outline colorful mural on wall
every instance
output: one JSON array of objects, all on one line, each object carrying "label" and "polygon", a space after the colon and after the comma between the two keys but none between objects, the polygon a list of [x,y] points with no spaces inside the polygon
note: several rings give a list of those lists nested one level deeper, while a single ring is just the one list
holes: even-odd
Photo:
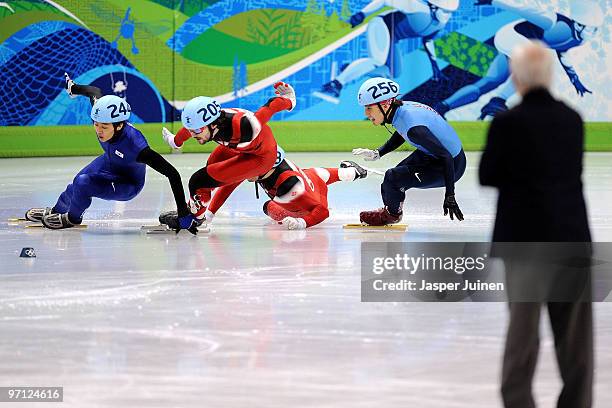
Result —
[{"label": "colorful mural on wall", "polygon": [[123,0],[77,1],[20,0],[0,2],[0,63],[3,75],[0,81],[0,126],[90,124],[88,100],[72,99],[63,91],[63,75],[66,71],[78,83],[92,83],[107,93],[126,97],[132,106],[134,122],[163,122],[175,120],[185,102],[196,95],[215,96],[221,104],[255,110],[271,96],[270,85],[279,80],[290,82],[297,90],[299,109],[278,115],[283,120],[360,120],[364,115],[354,99],[359,84],[370,76],[385,76],[395,79],[401,86],[404,99],[430,104],[451,120],[474,120],[494,115],[516,102],[515,92],[509,79],[508,56],[514,46],[532,38],[545,42],[558,57],[555,92],[582,112],[588,121],[610,121],[612,117],[612,75],[609,66],[612,53],[610,34],[612,15],[610,0],[569,0],[547,1],[507,0],[158,0],[147,1]]}]

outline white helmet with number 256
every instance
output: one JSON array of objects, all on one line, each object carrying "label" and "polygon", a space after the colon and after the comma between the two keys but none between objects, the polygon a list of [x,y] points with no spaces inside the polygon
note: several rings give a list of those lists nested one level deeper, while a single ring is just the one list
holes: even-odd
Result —
[{"label": "white helmet with number 256", "polygon": [[376,77],[367,80],[360,86],[358,93],[358,101],[359,105],[364,106],[382,102],[389,99],[397,97],[399,94],[399,84],[389,79],[381,77]]}]

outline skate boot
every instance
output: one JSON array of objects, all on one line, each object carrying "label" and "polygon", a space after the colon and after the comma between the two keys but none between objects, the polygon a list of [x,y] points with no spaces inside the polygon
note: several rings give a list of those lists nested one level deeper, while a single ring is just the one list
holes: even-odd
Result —
[{"label": "skate boot", "polygon": [[25,219],[32,222],[41,222],[44,217],[44,216],[52,214],[52,208],[48,207],[44,208],[32,208],[28,210],[25,214]]},{"label": "skate boot", "polygon": [[61,213],[51,213],[53,214],[45,215],[42,219],[42,223],[46,228],[53,229],[63,229],[73,227],[81,223],[74,223],[69,220],[68,213],[59,214]]},{"label": "skate boot", "polygon": [[158,218],[160,223],[160,224],[175,227],[178,225],[178,215],[177,211],[167,211],[161,213]]},{"label": "skate boot", "polygon": [[[175,230],[180,229],[179,224],[179,219],[177,211],[168,211],[160,214],[158,219],[159,219],[160,224],[167,225],[171,229]],[[195,219],[198,227],[202,226],[206,221],[206,217],[199,218],[197,216]],[[206,225],[203,226],[206,227]]]},{"label": "skate boot", "polygon": [[319,98],[335,104],[339,104],[340,92],[343,86],[340,82],[335,79],[323,85],[320,91],[313,92],[313,96],[315,96]]},{"label": "skate boot", "polygon": [[355,180],[360,179],[366,178],[368,173],[367,170],[362,167],[355,162],[346,160],[347,161],[342,161],[340,164],[340,168],[354,168],[355,170]]},{"label": "skate boot", "polygon": [[364,211],[360,213],[360,222],[364,223],[371,226],[381,226],[398,223],[402,218],[402,213],[396,215],[389,213],[386,207],[384,207],[377,210],[369,211]]},{"label": "skate boot", "polygon": [[74,84],[73,80],[71,79],[67,73],[64,73],[65,79],[65,89],[68,95],[72,98],[76,98],[76,95],[73,95],[72,92],[72,87]]}]

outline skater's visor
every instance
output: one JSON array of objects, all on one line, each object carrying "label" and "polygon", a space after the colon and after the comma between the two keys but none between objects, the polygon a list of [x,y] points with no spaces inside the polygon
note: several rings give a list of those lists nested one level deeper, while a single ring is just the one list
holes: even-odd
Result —
[{"label": "skater's visor", "polygon": [[199,134],[203,133],[204,129],[204,127],[196,129],[189,129],[190,132],[195,135],[199,135]]}]

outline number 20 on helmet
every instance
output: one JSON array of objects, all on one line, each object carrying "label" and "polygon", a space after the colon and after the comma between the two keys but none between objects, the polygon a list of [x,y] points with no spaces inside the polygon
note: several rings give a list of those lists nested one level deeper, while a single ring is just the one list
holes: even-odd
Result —
[{"label": "number 20 on helmet", "polygon": [[181,120],[184,127],[191,130],[195,130],[200,129],[212,123],[220,117],[221,113],[221,109],[218,103],[213,98],[202,96],[200,96],[189,100],[185,106],[181,115]]}]

